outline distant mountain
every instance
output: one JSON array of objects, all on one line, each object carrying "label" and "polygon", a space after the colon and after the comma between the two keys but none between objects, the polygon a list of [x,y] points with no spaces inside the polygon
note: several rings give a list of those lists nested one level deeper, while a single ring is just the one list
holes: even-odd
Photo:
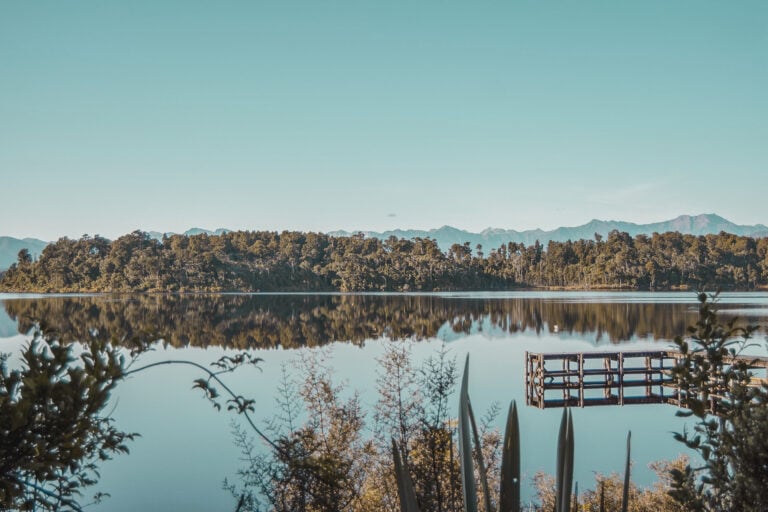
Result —
[{"label": "distant mountain", "polygon": [[[223,228],[219,228],[213,231],[201,228],[190,228],[182,234],[188,236],[193,236],[201,234],[206,234],[210,236],[218,236],[230,232],[231,230]],[[155,231],[150,231],[146,233],[148,233],[150,237],[161,241],[164,236],[170,236],[178,234],[173,232],[167,232],[163,233]]]},{"label": "distant mountain", "polygon": [[26,248],[34,258],[39,257],[42,251],[48,242],[32,238],[18,239],[5,236],[0,236],[0,270],[4,270],[17,261],[17,255],[22,249]]},{"label": "distant mountain", "polygon": [[[443,251],[448,250],[452,244],[469,242],[473,249],[480,243],[486,251],[510,242],[521,243],[528,245],[534,244],[536,240],[545,245],[550,241],[561,241],[584,239],[592,239],[596,233],[604,237],[613,230],[629,233],[633,237],[639,234],[651,235],[655,232],[661,233],[675,231],[685,234],[699,235],[716,234],[722,231],[742,236],[761,237],[768,237],[768,227],[761,224],[749,226],[735,224],[715,214],[704,214],[695,216],[683,215],[671,220],[648,224],[638,224],[627,222],[593,220],[581,226],[569,227],[562,227],[549,231],[539,229],[522,231],[488,228],[479,233],[474,233],[447,226],[430,230],[405,230],[401,229],[382,232],[363,232],[366,236],[384,239],[394,236],[400,238],[434,238]],[[356,232],[336,231],[327,234],[335,236],[350,236]]]}]

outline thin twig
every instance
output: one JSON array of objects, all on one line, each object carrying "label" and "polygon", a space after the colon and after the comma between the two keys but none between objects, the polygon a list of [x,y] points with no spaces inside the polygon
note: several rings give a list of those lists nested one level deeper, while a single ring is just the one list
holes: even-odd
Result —
[{"label": "thin twig", "polygon": [[[212,371],[201,364],[186,360],[168,360],[148,364],[143,366],[126,372],[123,376],[124,378],[130,375],[158,366],[175,364],[192,366],[206,373],[210,379],[214,380],[236,401],[243,396],[235,394],[218,376],[218,373]],[[246,410],[242,410],[241,412],[248,422],[253,430],[268,444],[274,449],[280,453],[286,455],[284,451],[277,445],[258,428]],[[232,370],[228,370],[224,372],[227,373]]]}]

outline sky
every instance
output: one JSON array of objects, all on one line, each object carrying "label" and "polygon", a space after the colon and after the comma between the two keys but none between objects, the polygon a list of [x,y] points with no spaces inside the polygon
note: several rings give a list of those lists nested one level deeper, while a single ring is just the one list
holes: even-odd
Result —
[{"label": "sky", "polygon": [[739,224],[768,223],[768,2],[691,0],[626,2],[598,1],[309,0],[247,1],[55,1],[1,0],[0,5],[0,235],[52,239],[98,234],[112,238],[136,229],[181,232],[191,227],[312,231],[455,227],[476,231],[488,227],[524,229],[579,225],[592,219],[655,222],[684,214],[717,213]]}]

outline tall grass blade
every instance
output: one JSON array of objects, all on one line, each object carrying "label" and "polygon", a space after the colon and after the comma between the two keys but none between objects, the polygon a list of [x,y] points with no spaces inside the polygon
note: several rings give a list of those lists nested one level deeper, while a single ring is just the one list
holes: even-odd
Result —
[{"label": "tall grass blade", "polygon": [[573,483],[573,478],[574,446],[572,416],[569,409],[565,407],[562,418],[558,438],[557,456],[556,479],[556,508],[557,512],[570,512],[570,504],[571,491]]},{"label": "tall grass blade", "polygon": [[471,404],[471,400],[467,401],[470,422],[477,455],[479,476],[484,495],[485,508],[486,512],[492,512],[490,491],[487,478],[487,473],[484,461],[481,442],[474,413]]},{"label": "tall grass blade", "polygon": [[459,441],[459,454],[461,470],[465,512],[478,512],[477,503],[477,493],[474,475],[474,466],[472,458],[472,452],[469,413],[468,380],[469,362],[469,355],[467,355],[465,365],[459,397],[459,415],[458,419]]},{"label": "tall grass blade", "polygon": [[570,498],[573,487],[574,463],[574,432],[572,418],[572,413],[569,409],[567,431],[567,439],[566,466],[564,470],[564,489],[565,493],[563,501],[564,505],[564,512],[570,512],[571,501]]},{"label": "tall grass blade", "polygon": [[396,476],[399,500],[401,512],[419,512],[414,487],[409,473],[403,462],[400,450],[394,438],[392,438],[392,451]]},{"label": "tall grass blade", "polygon": [[565,462],[566,443],[567,423],[568,409],[564,408],[558,436],[557,448],[555,490],[555,508],[556,512],[562,512],[563,481]]},{"label": "tall grass blade", "polygon": [[518,415],[515,400],[510,403],[506,426],[501,465],[499,503],[499,512],[520,512],[521,508],[520,503],[520,436]]},{"label": "tall grass blade", "polygon": [[579,491],[578,482],[576,482],[575,485],[574,489],[573,510],[577,512],[578,512],[579,506]]},{"label": "tall grass blade", "polygon": [[630,476],[630,463],[631,441],[631,431],[629,431],[627,437],[626,456],[625,471],[623,489],[622,508],[622,512],[628,512],[629,498]]}]

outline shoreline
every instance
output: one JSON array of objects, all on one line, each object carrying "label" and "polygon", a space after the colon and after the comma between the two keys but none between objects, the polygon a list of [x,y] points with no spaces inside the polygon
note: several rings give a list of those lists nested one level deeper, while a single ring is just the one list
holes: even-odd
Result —
[{"label": "shoreline", "polygon": [[[121,290],[117,291],[106,290],[70,291],[0,291],[0,299],[48,297],[67,297],[110,296],[133,296],[137,295],[156,296],[255,295],[265,296],[274,295],[345,295],[400,296],[441,295],[471,293],[487,294],[524,293],[557,292],[576,293],[592,292],[615,293],[696,293],[700,292],[691,286],[681,286],[652,290],[627,287],[610,286],[596,287],[551,286],[547,287],[525,287],[505,289],[457,289],[443,290],[439,289],[431,290],[395,290],[383,291],[375,290],[353,291],[327,290],[274,290],[270,291],[232,290],[222,290],[146,291]],[[739,288],[723,288],[719,290],[704,289],[699,291],[707,293],[763,293],[768,292],[768,285],[761,285],[751,289]]]}]

